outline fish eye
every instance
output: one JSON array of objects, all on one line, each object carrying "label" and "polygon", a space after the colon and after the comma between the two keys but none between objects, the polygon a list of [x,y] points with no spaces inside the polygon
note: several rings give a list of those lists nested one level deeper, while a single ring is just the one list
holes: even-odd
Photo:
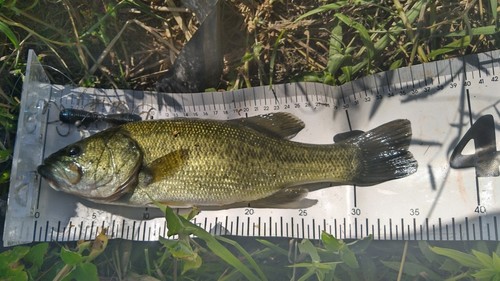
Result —
[{"label": "fish eye", "polygon": [[74,145],[69,147],[67,153],[68,151],[68,155],[72,157],[76,157],[76,156],[80,155],[81,151],[81,148],[78,146]]}]

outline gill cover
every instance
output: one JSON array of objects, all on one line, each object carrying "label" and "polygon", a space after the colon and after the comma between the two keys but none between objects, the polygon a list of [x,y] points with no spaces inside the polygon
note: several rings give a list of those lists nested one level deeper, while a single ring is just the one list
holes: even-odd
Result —
[{"label": "gill cover", "polygon": [[139,170],[142,164],[142,153],[137,143],[125,133],[114,128],[96,134],[66,147],[49,156],[37,169],[40,175],[46,179],[50,186],[57,190],[59,190],[89,199],[98,201],[103,200],[112,201],[117,199],[135,187]]}]

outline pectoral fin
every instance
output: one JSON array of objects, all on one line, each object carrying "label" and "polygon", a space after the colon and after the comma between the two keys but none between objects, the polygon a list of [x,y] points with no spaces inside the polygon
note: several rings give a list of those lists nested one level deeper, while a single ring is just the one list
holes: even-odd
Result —
[{"label": "pectoral fin", "polygon": [[181,168],[186,162],[188,158],[188,150],[184,149],[180,149],[169,153],[161,157],[146,165],[142,170],[139,176],[139,181],[141,184],[146,185],[157,182],[169,177]]}]

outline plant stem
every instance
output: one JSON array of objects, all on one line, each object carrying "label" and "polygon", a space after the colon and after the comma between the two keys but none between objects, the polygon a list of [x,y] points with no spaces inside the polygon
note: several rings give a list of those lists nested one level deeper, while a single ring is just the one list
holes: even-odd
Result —
[{"label": "plant stem", "polygon": [[398,274],[397,281],[400,281],[402,277],[404,265],[407,254],[408,245],[408,241],[405,241],[404,247],[399,270]]}]

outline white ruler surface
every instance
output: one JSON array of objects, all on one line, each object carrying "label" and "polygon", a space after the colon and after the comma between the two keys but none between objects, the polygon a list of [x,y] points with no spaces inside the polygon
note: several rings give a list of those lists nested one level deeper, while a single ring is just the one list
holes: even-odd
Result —
[{"label": "white ruler surface", "polygon": [[311,143],[332,143],[336,134],[352,130],[368,130],[394,119],[404,118],[412,121],[413,137],[410,149],[419,163],[418,172],[408,177],[368,187],[338,186],[311,192],[308,197],[319,202],[308,209],[278,209],[240,208],[216,211],[203,211],[193,221],[206,230],[218,235],[309,238],[318,239],[324,230],[341,239],[359,239],[369,235],[382,240],[499,240],[500,188],[500,156],[498,151],[500,135],[500,50],[485,53],[398,69],[373,75],[336,87],[314,83],[295,83],[252,88],[235,91],[179,94],[71,87],[51,84],[34,53],[30,52],[21,103],[21,111],[14,155],[8,208],[3,239],[5,245],[13,245],[35,241],[68,241],[94,238],[104,226],[111,237],[142,241],[154,241],[166,234],[166,223],[160,211],[153,208],[137,208],[99,205],[51,189],[34,171],[44,158],[64,146],[109,126],[103,122],[95,122],[86,127],[63,124],[57,119],[61,110],[71,108],[100,113],[134,113],[144,118],[209,118],[225,120],[281,111],[292,113],[304,121],[307,126],[292,140]]}]

